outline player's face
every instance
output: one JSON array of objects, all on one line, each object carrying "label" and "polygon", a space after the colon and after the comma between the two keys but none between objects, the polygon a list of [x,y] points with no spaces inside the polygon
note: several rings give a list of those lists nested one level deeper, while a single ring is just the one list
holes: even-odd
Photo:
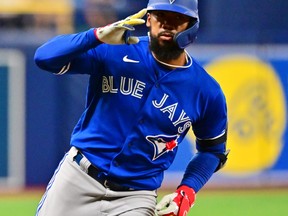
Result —
[{"label": "player's face", "polygon": [[183,53],[183,49],[180,49],[177,44],[173,41],[175,35],[179,32],[186,30],[189,25],[190,19],[189,17],[181,14],[172,12],[164,11],[154,11],[147,14],[147,21],[146,25],[150,28],[150,49],[157,57],[159,59],[163,61],[168,61],[179,58],[182,53]]},{"label": "player's face", "polygon": [[190,18],[188,16],[178,13],[166,11],[153,11],[150,13],[148,13],[147,17],[147,21],[146,25],[150,28],[150,33],[153,37],[157,37],[160,45],[164,45],[168,43],[173,43],[173,38],[176,33],[183,31],[189,26]]}]

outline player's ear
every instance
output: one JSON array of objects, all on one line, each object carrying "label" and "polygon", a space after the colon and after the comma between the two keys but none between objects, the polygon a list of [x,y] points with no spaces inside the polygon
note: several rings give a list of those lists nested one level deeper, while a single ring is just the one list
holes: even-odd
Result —
[{"label": "player's ear", "polygon": [[147,15],[146,26],[149,28],[151,25],[151,15],[148,11]]}]

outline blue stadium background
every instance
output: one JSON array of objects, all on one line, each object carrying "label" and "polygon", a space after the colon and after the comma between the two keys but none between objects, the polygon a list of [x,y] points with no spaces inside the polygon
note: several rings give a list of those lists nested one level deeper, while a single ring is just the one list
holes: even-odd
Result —
[{"label": "blue stadium background", "polygon": [[[0,24],[0,49],[5,49],[10,48],[19,50],[25,55],[26,63],[26,109],[25,172],[25,184],[28,186],[41,186],[46,184],[63,155],[69,148],[69,141],[71,132],[81,113],[84,105],[87,77],[78,75],[74,76],[54,76],[37,68],[33,60],[33,56],[36,48],[41,44],[57,33],[48,29],[36,33],[21,29],[1,28]],[[218,44],[219,45],[233,45],[238,44],[249,45],[263,45],[267,44],[288,45],[288,1],[284,0],[243,0],[245,1],[233,0],[228,1],[222,0],[199,0],[199,7],[201,23],[196,45]],[[118,18],[123,18],[141,9],[146,6],[146,1],[131,1],[122,7],[116,10]],[[73,25],[75,31],[84,29],[88,27],[83,16],[83,6],[79,0],[74,4]],[[146,33],[146,29],[142,27],[135,33],[140,35]],[[0,168],[4,174],[7,172],[5,167]],[[7,130],[1,121],[0,128]],[[0,145],[2,153],[7,148]],[[1,109],[1,114],[5,113],[6,109]],[[287,75],[284,74],[283,80],[287,79]],[[6,158],[0,153],[3,160]],[[0,140],[5,140],[4,136]]]}]

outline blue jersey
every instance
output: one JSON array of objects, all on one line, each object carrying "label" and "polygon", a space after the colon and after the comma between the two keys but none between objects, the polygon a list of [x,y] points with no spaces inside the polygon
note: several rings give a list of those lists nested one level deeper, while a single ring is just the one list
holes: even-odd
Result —
[{"label": "blue jersey", "polygon": [[169,168],[175,157],[178,148],[181,148],[181,142],[191,127],[199,140],[212,139],[222,135],[226,129],[227,121],[226,104],[224,95],[218,83],[192,58],[188,58],[187,67],[183,68],[169,69],[158,63],[151,54],[148,37],[141,37],[139,44],[129,45],[116,45],[100,44],[96,39],[92,29],[86,32],[70,35],[58,36],[39,49],[35,56],[37,64],[44,69],[58,74],[70,73],[90,75],[87,97],[86,108],[74,129],[71,139],[71,145],[77,147],[90,161],[94,165],[101,170],[101,175],[127,186],[139,189],[154,189],[159,188],[163,179],[163,171]]}]

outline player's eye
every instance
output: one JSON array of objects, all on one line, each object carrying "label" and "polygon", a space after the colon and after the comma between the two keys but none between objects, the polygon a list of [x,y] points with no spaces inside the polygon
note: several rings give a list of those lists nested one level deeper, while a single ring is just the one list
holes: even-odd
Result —
[{"label": "player's eye", "polygon": [[160,11],[157,11],[151,14],[159,21],[163,20],[165,16],[164,17],[164,13]]},{"label": "player's eye", "polygon": [[175,19],[178,20],[182,20],[182,16],[175,16]]}]

